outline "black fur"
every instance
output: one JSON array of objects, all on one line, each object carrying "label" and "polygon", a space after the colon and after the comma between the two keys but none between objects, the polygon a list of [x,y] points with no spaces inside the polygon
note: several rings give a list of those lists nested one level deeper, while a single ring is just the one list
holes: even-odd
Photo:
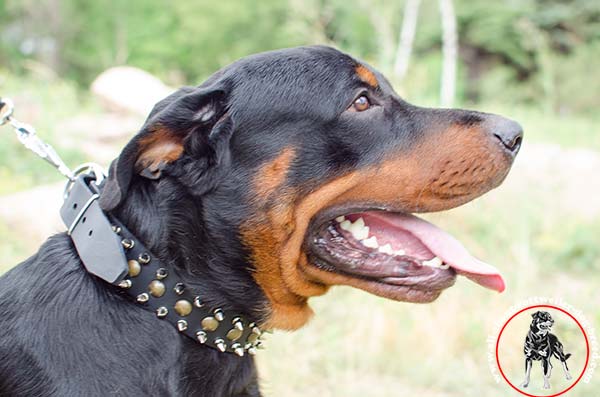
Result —
[{"label": "black fur", "polygon": [[[304,47],[259,54],[245,58],[219,71],[198,88],[186,87],[157,104],[140,133],[128,144],[113,165],[101,204],[118,218],[162,260],[177,267],[187,286],[202,291],[208,304],[232,310],[261,322],[270,304],[252,276],[253,265],[239,234],[239,226],[253,215],[251,181],[260,166],[276,156],[283,148],[293,146],[296,153],[285,182],[306,192],[350,170],[380,161],[386,151],[409,147],[427,134],[436,133],[431,125],[477,123],[485,117],[479,113],[418,108],[402,101],[378,72],[379,88],[367,87],[355,74],[356,60],[329,47]],[[142,309],[114,288],[85,272],[68,236],[64,232],[48,239],[39,252],[0,278],[0,396],[106,396],[111,395],[259,396],[257,377],[252,358],[223,354],[180,335],[171,324],[158,320],[154,314]],[[181,158],[163,167],[157,179],[142,177],[134,164],[143,138],[163,128],[183,138],[185,150]],[[345,111],[361,91],[367,92],[372,101],[380,106],[368,113],[348,115]]]}]

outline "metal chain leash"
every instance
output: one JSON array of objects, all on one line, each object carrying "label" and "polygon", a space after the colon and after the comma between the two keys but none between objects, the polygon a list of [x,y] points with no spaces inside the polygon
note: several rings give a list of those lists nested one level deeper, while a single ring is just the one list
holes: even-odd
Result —
[{"label": "metal chain leash", "polygon": [[34,128],[27,124],[20,122],[13,117],[14,109],[14,103],[8,98],[4,98],[0,97],[0,126],[10,124],[14,129],[18,139],[25,147],[33,152],[57,169],[60,173],[68,179],[64,192],[64,198],[66,199],[73,184],[78,176],[85,174],[93,177],[93,184],[100,185],[106,176],[104,169],[99,165],[92,163],[85,163],[72,170],[67,166],[51,145],[48,144],[38,137]]},{"label": "metal chain leash", "polygon": [[37,136],[34,128],[27,124],[20,122],[13,117],[14,109],[14,104],[9,98],[0,98],[0,126],[9,123],[14,129],[18,139],[25,147],[33,152],[56,168],[60,173],[71,181],[75,180],[75,175],[50,145],[46,143]]}]

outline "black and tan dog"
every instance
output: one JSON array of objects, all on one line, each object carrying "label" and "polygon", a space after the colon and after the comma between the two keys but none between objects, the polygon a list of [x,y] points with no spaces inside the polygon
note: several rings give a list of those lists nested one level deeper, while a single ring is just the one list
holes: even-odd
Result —
[{"label": "black and tan dog", "polygon": [[[184,88],[157,104],[143,127],[113,164],[100,201],[101,207],[128,227],[159,260],[175,269],[188,288],[202,295],[204,304],[242,315],[264,328],[295,330],[312,317],[307,298],[323,294],[333,285],[350,285],[393,300],[428,303],[453,284],[457,273],[468,277],[482,285],[502,292],[505,284],[496,269],[474,258],[450,235],[409,213],[445,210],[466,203],[502,183],[521,144],[522,130],[517,123],[495,115],[463,110],[421,108],[407,103],[396,94],[386,79],[371,67],[332,48],[316,46],[282,50],[250,56],[220,70],[200,86]],[[222,353],[185,336],[117,288],[86,273],[69,237],[65,233],[52,236],[35,255],[0,278],[0,394],[24,396],[191,395],[206,396],[259,396],[253,357]]]},{"label": "black and tan dog", "polygon": [[543,371],[544,389],[550,389],[550,385],[549,381],[551,374],[552,366],[551,361],[552,355],[560,360],[567,380],[572,380],[566,361],[572,355],[564,353],[562,344],[554,334],[550,333],[551,328],[555,322],[549,312],[541,311],[537,311],[531,315],[533,319],[526,337],[524,348],[526,373],[524,382],[521,386],[524,388],[528,387],[530,380],[530,375],[533,361],[541,361]]}]

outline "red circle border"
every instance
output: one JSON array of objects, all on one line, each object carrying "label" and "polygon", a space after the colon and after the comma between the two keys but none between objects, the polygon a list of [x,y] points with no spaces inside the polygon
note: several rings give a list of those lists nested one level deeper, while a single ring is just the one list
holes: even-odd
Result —
[{"label": "red circle border", "polygon": [[[581,379],[585,373],[589,364],[590,352],[588,337],[583,327],[575,317],[562,308],[551,305],[542,305],[534,305],[526,307],[511,316],[502,327],[498,336],[495,349],[496,363],[501,374],[505,381],[515,390],[521,394],[530,397],[557,397],[571,390]],[[584,367],[581,373],[574,383],[566,389],[556,394],[545,396],[541,396],[527,393],[514,386],[508,379],[502,369],[499,360],[499,343],[503,332],[508,324],[519,314],[527,310],[535,308],[551,308],[562,312],[574,320],[583,334],[586,344],[586,359]]]}]

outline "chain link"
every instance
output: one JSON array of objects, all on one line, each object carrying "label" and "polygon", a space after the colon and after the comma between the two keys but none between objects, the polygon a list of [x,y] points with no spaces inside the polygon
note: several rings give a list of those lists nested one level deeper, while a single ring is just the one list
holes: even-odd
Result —
[{"label": "chain link", "polygon": [[46,143],[37,136],[34,128],[27,124],[20,122],[13,117],[14,109],[14,104],[9,98],[0,98],[0,126],[9,123],[14,129],[18,139],[25,147],[33,152],[56,168],[60,173],[71,181],[75,178],[74,174],[50,145]]}]

